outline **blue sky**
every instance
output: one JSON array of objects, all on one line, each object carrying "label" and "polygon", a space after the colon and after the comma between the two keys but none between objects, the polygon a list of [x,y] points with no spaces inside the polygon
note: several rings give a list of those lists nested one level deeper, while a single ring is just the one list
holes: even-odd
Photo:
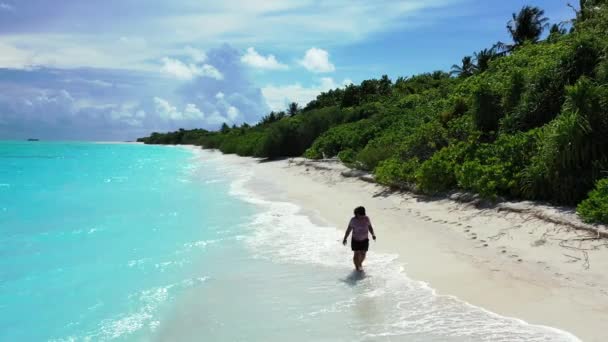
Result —
[{"label": "blue sky", "polygon": [[574,15],[565,0],[507,0],[501,1],[467,0],[403,0],[399,1],[317,0],[214,1],[200,0],[116,0],[94,1],[70,0],[0,0],[0,139],[20,139],[24,138],[96,140],[129,140],[157,131],[199,127],[214,129],[223,123],[253,123],[269,111],[283,109],[291,100],[304,105],[322,91],[386,74],[393,78],[437,70],[447,70],[464,56],[509,38],[505,27],[512,14],[527,4],[542,7],[553,23],[568,20]]}]

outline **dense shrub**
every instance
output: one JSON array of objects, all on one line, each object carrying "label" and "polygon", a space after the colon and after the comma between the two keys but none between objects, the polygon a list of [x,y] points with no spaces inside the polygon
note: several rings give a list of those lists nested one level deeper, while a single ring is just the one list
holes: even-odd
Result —
[{"label": "dense shrub", "polygon": [[468,190],[478,193],[486,198],[493,199],[500,195],[511,196],[519,196],[522,176],[524,170],[537,150],[537,131],[513,135],[501,135],[493,144],[482,144],[476,147],[474,153],[468,155],[465,162],[457,169],[456,174],[459,187]]},{"label": "dense shrub", "polygon": [[397,158],[390,158],[379,163],[378,167],[374,171],[378,182],[385,185],[397,187],[410,187],[414,185],[416,180],[416,172],[420,165],[420,164],[417,158],[413,158],[406,161],[402,161]]},{"label": "dense shrub", "polygon": [[608,178],[605,178],[598,181],[594,190],[590,192],[588,198],[586,199],[578,205],[577,210],[581,217],[588,223],[603,223],[608,224]]},{"label": "dense shrub", "polygon": [[346,150],[341,151],[338,155],[339,160],[343,162],[345,164],[350,165],[356,162],[356,153],[354,150],[350,149],[346,149]]},{"label": "dense shrub", "polygon": [[421,164],[416,173],[416,185],[419,190],[428,194],[433,194],[449,190],[457,185],[456,174],[456,167],[471,154],[474,147],[468,144],[463,142],[446,147],[433,155],[432,157]]},{"label": "dense shrub", "polygon": [[524,193],[530,198],[551,200],[558,203],[569,204],[575,204],[582,200],[591,188],[608,160],[608,109],[605,105],[607,92],[605,88],[596,86],[588,79],[582,78],[576,85],[568,88],[568,99],[561,114],[547,126],[543,128],[538,154],[533,157],[525,172],[524,183]]},{"label": "dense shrub", "polygon": [[412,158],[417,158],[422,161],[429,159],[437,151],[448,145],[449,141],[448,132],[438,121],[432,121],[416,128],[412,134],[403,138],[403,141],[399,147],[399,156],[404,160]]},{"label": "dense shrub", "polygon": [[389,158],[394,155],[394,151],[395,147],[390,145],[383,145],[381,140],[377,140],[372,142],[359,152],[356,157],[358,167],[370,171],[375,169],[381,161],[385,160]]},{"label": "dense shrub", "polygon": [[473,94],[473,119],[477,129],[483,132],[490,132],[497,131],[499,122],[504,114],[501,102],[502,99],[498,92],[492,89],[492,86],[488,83],[478,85]]},{"label": "dense shrub", "polygon": [[363,148],[367,143],[370,140],[374,137],[378,130],[371,120],[362,120],[357,122],[340,125],[332,128],[323,134],[315,141],[310,149],[311,155],[318,155],[328,157],[334,157],[341,151],[346,149],[359,150]]}]

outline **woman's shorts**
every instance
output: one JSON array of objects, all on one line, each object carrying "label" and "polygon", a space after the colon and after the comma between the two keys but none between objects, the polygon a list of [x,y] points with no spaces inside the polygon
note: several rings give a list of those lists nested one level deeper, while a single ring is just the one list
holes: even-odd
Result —
[{"label": "woman's shorts", "polygon": [[351,247],[352,251],[368,251],[369,245],[369,239],[361,240],[361,241],[352,239],[354,240],[351,240]]}]

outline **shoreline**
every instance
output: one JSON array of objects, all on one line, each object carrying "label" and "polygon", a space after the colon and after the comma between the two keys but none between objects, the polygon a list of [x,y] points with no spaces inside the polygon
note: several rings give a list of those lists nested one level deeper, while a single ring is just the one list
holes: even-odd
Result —
[{"label": "shoreline", "polygon": [[[297,159],[264,162],[251,158],[223,154],[223,158],[234,167],[250,168],[257,183],[254,190],[268,196],[297,204],[310,219],[338,229],[345,226],[353,208],[358,205],[365,205],[377,231],[378,242],[370,246],[370,252],[378,251],[397,254],[409,277],[426,283],[440,294],[454,296],[466,302],[503,316],[516,318],[528,323],[568,331],[584,341],[603,341],[608,335],[604,330],[604,323],[608,318],[608,276],[602,271],[608,269],[608,243],[603,240],[587,240],[589,234],[520,213],[478,208],[449,199],[423,200],[410,194],[389,192],[385,187],[353,177],[346,177],[341,174],[348,168],[336,163],[328,163],[320,168],[313,168]],[[222,152],[205,150],[210,154]]]}]

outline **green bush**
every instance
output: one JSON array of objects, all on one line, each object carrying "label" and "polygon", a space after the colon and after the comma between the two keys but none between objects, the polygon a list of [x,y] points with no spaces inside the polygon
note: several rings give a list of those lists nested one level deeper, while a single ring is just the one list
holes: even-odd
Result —
[{"label": "green bush", "polygon": [[369,120],[367,119],[351,123],[344,124],[333,127],[316,139],[311,148],[316,155],[323,155],[326,157],[334,157],[341,151],[346,149],[359,150],[363,148],[375,135],[379,129]]},{"label": "green bush", "polygon": [[473,119],[477,129],[483,132],[490,132],[497,131],[499,122],[504,114],[501,101],[502,101],[500,94],[493,90],[491,85],[487,83],[478,86],[473,93]]},{"label": "green bush", "polygon": [[499,158],[493,158],[483,161],[477,160],[467,161],[460,167],[456,173],[459,187],[476,192],[485,198],[491,199],[495,199],[499,193],[504,193],[514,188],[518,185],[516,180],[514,180],[510,171],[510,164],[502,162]]},{"label": "green bush", "polygon": [[512,73],[510,77],[509,84],[506,96],[503,105],[506,112],[510,112],[518,106],[521,100],[522,95],[525,89],[525,77],[522,71],[517,70]]},{"label": "green bush", "polygon": [[577,210],[579,214],[585,222],[592,223],[603,223],[608,224],[608,178],[604,178],[597,182],[594,190],[590,192],[588,198],[586,199],[578,205]]},{"label": "green bush", "polygon": [[399,155],[402,160],[417,158],[422,161],[429,159],[435,152],[441,149],[449,144],[448,131],[437,121],[432,121],[416,128],[412,134],[403,138],[403,142],[399,147]]},{"label": "green bush", "polygon": [[538,135],[536,130],[525,133],[520,133],[513,135],[501,135],[492,144],[479,144],[473,152],[465,156],[465,162],[456,170],[456,174],[459,187],[479,194],[488,199],[494,199],[500,195],[516,197],[520,195],[520,185],[523,172],[536,152]]},{"label": "green bush", "polygon": [[603,167],[607,164],[608,156],[608,109],[605,105],[608,93],[605,88],[596,86],[588,79],[584,77],[575,85],[567,88],[568,97],[561,114],[548,125],[543,128],[538,153],[532,159],[525,171],[524,184],[524,193],[528,198],[549,200],[561,204],[576,204],[582,200],[591,189]]},{"label": "green bush", "polygon": [[464,98],[458,97],[454,102],[451,108],[445,111],[440,114],[440,121],[445,124],[452,120],[462,116],[469,110],[469,106]]},{"label": "green bush", "polygon": [[371,171],[375,169],[381,161],[385,160],[391,157],[394,153],[393,151],[394,147],[388,146],[384,146],[378,143],[374,144],[370,143],[363,149],[357,154],[356,159],[358,162],[358,166],[365,170]]},{"label": "green bush", "polygon": [[349,164],[353,164],[356,160],[356,153],[355,151],[351,149],[347,149],[340,152],[338,155],[339,160],[348,165]]},{"label": "green bush", "polygon": [[312,147],[308,149],[307,149],[304,154],[304,157],[308,159],[318,160],[323,158],[323,156],[320,151]]},{"label": "green bush", "polygon": [[415,176],[416,180],[417,189],[428,194],[435,194],[440,192],[444,192],[456,186],[457,182],[456,180],[455,169],[470,151],[471,147],[464,142],[444,148],[436,153],[429,159],[423,162],[418,169]]},{"label": "green bush", "polygon": [[415,184],[416,176],[416,172],[420,165],[418,159],[413,158],[404,162],[396,158],[390,158],[379,163],[378,167],[374,171],[377,181],[382,184],[390,186],[402,187]]}]

